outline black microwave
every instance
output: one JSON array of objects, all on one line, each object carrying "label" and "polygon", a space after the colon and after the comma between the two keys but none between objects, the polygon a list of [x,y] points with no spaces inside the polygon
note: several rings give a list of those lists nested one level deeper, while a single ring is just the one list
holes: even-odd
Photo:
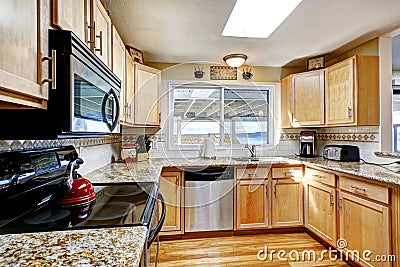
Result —
[{"label": "black microwave", "polygon": [[0,139],[48,139],[64,137],[87,136],[92,136],[116,133],[120,132],[119,118],[120,110],[119,100],[121,87],[121,81],[89,48],[70,31],[58,30],[49,30],[49,53],[53,58],[53,66],[48,67],[53,82],[49,89],[48,110],[26,110],[22,109],[0,110],[0,114],[3,126],[0,132]]}]

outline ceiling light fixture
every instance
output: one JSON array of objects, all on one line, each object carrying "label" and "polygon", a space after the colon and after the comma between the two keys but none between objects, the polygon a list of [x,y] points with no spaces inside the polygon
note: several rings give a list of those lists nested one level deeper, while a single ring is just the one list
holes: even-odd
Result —
[{"label": "ceiling light fixture", "polygon": [[303,0],[237,0],[237,1],[230,15],[221,36],[257,38],[268,38],[272,32],[274,32],[279,26],[293,11],[300,3]]},{"label": "ceiling light fixture", "polygon": [[223,59],[227,65],[228,65],[231,67],[238,67],[245,63],[246,59],[247,61],[247,56],[243,54],[232,54],[225,56]]}]

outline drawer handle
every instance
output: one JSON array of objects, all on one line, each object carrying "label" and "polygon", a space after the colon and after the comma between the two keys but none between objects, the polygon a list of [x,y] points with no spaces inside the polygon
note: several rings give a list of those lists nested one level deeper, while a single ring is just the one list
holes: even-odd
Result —
[{"label": "drawer handle", "polygon": [[256,177],[256,173],[248,173],[248,177]]},{"label": "drawer handle", "polygon": [[311,175],[316,178],[322,179],[323,177],[319,175],[315,174]]},{"label": "drawer handle", "polygon": [[353,188],[353,189],[362,191],[366,192],[366,188],[363,188],[353,185],[350,187]]}]

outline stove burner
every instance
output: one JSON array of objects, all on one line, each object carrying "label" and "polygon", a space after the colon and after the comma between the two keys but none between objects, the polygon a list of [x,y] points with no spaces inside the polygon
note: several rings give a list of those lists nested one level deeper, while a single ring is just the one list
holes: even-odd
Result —
[{"label": "stove burner", "polygon": [[123,197],[128,196],[132,196],[140,194],[144,192],[142,188],[141,188],[136,185],[127,185],[125,186],[116,188],[110,187],[110,190],[107,190],[105,193],[106,195],[111,196]]},{"label": "stove burner", "polygon": [[24,222],[28,224],[35,225],[49,223],[57,221],[66,217],[70,214],[70,211],[63,209],[51,209],[53,210],[49,210],[39,211],[38,213],[31,216],[25,219]]},{"label": "stove burner", "polygon": [[105,220],[110,220],[119,218],[124,217],[133,212],[136,208],[137,207],[133,204],[128,202],[109,202],[104,204],[98,205],[96,205],[96,209],[98,209],[98,211],[93,213],[89,220],[98,220],[96,221]]}]

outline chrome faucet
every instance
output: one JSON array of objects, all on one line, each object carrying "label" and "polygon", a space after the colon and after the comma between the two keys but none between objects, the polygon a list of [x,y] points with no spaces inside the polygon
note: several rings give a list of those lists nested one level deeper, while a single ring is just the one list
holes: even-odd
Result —
[{"label": "chrome faucet", "polygon": [[245,147],[246,148],[250,151],[251,157],[256,157],[256,145],[252,145],[246,144]]}]

